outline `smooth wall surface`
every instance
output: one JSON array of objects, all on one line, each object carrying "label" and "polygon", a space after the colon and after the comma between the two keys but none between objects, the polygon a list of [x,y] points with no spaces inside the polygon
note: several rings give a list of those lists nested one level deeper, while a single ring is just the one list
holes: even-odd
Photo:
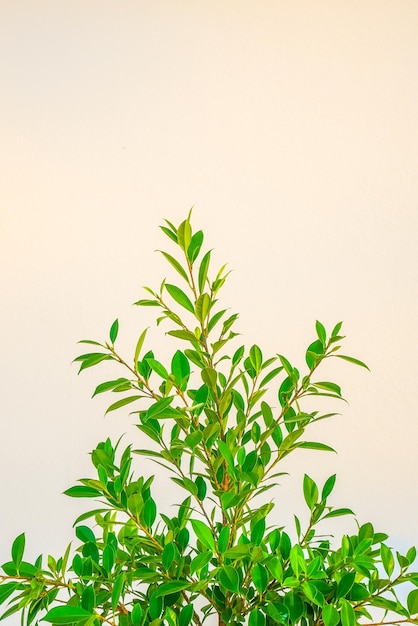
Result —
[{"label": "smooth wall surface", "polygon": [[[7,561],[12,538],[25,530],[29,555],[62,550],[73,537],[72,521],[87,505],[60,495],[80,477],[90,475],[89,451],[103,438],[122,434],[140,444],[128,410],[103,418],[107,398],[89,399],[95,386],[115,371],[93,369],[78,378],[72,360],[82,350],[75,344],[80,338],[104,339],[114,318],[120,317],[120,348],[130,355],[140,331],[151,322],[150,312],[130,306],[141,296],[141,285],[158,286],[167,269],[154,249],[170,246],[158,228],[164,217],[179,224],[194,204],[194,226],[205,229],[207,246],[216,250],[216,263],[228,262],[233,271],[224,292],[224,304],[241,313],[238,327],[248,345],[258,342],[266,354],[282,353],[302,366],[304,351],[314,336],[315,318],[329,327],[343,319],[347,336],[345,351],[368,362],[372,373],[339,362],[328,366],[329,376],[341,384],[349,405],[328,407],[344,414],[317,429],[317,436],[338,449],[338,455],[297,453],[285,468],[293,474],[276,493],[278,523],[290,520],[293,512],[303,513],[301,479],[305,470],[320,481],[337,470],[338,481],[333,504],[352,507],[361,519],[391,533],[391,544],[402,550],[417,542],[418,511],[416,462],[418,353],[417,349],[418,187],[418,3],[409,0],[163,1],[2,0],[0,7],[0,168],[1,386],[0,427],[0,559]],[[154,466],[140,462],[137,471],[158,474],[160,500],[167,509],[172,502],[172,486]],[[164,360],[176,347],[159,330],[152,331],[150,343]],[[335,532],[354,527],[348,518]]]}]

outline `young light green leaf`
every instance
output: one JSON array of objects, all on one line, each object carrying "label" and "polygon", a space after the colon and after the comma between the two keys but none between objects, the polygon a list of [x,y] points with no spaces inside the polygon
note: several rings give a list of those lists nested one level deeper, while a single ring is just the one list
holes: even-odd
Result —
[{"label": "young light green leaf", "polygon": [[185,219],[180,225],[177,230],[178,245],[186,252],[191,242],[192,232],[190,223],[189,219]]},{"label": "young light green leaf", "polygon": [[171,264],[187,283],[189,283],[189,279],[187,274],[186,272],[178,260],[177,260],[172,256],[166,252],[159,250],[169,263]]},{"label": "young light green leaf", "polygon": [[339,358],[351,363],[362,367],[370,371],[370,368],[363,362],[356,358],[344,355],[338,354],[334,354],[333,356],[337,358]]},{"label": "young light green leaf", "polygon": [[196,307],[195,305],[196,315],[197,319],[203,324],[204,324],[209,313],[210,307],[210,296],[206,293],[202,293],[196,301]]},{"label": "young light green leaf", "polygon": [[336,395],[341,396],[341,389],[337,384],[330,382],[316,382],[315,381],[314,386],[320,389],[322,389],[326,391],[330,391],[331,393],[335,393]]},{"label": "young light green leaf", "polygon": [[309,509],[312,510],[316,504],[318,499],[318,488],[315,482],[305,473],[303,483],[303,487],[304,497]]},{"label": "young light green leaf", "polygon": [[135,370],[137,367],[137,363],[139,359],[139,357],[145,338],[148,328],[146,328],[141,334],[137,342],[134,355],[134,362]]},{"label": "young light green leaf", "polygon": [[210,265],[211,251],[209,250],[204,256],[200,264],[198,275],[198,281],[199,293],[203,293],[206,283],[207,277],[209,265]]},{"label": "young light green leaf", "polygon": [[204,383],[209,387],[213,389],[216,387],[217,377],[217,373],[215,369],[211,368],[204,368],[201,372],[201,376]]}]

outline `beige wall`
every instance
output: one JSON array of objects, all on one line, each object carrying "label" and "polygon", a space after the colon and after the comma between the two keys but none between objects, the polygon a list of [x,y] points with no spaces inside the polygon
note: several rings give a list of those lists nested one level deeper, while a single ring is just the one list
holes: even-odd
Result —
[{"label": "beige wall", "polygon": [[321,479],[336,470],[339,478],[334,504],[355,508],[361,521],[373,520],[379,529],[389,531],[399,549],[417,542],[418,515],[416,462],[418,353],[417,349],[418,103],[418,3],[406,0],[308,0],[189,2],[3,0],[0,4],[1,183],[0,188],[1,321],[0,556],[6,561],[11,540],[25,530],[30,554],[49,550],[57,554],[72,536],[71,522],[84,506],[59,494],[90,470],[88,453],[101,438],[129,431],[129,437],[138,437],[126,412],[102,419],[106,399],[89,400],[94,385],[104,379],[98,369],[78,378],[71,360],[80,352],[75,342],[82,337],[103,338],[115,316],[121,319],[121,343],[128,350],[149,320],[143,311],[131,307],[143,284],[157,285],[166,270],[153,250],[164,245],[157,228],[164,216],[178,223],[193,203],[195,225],[204,228],[219,262],[228,261],[234,270],[224,294],[227,305],[241,312],[240,328],[248,344],[258,341],[266,352],[281,352],[301,364],[317,318],[329,326],[343,318],[347,335],[346,351],[370,363],[371,374],[340,362],[330,369],[351,403],[317,434],[339,450],[339,455],[301,454],[288,464],[293,474],[277,494],[278,521],[301,509],[301,477],[304,470]]}]

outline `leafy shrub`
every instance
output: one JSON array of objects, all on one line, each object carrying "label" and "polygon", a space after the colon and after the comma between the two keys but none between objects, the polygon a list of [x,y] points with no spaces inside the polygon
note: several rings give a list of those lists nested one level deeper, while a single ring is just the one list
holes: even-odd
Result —
[{"label": "leafy shrub", "polygon": [[[316,321],[316,336],[307,349],[302,373],[281,354],[266,358],[258,345],[236,347],[238,336],[234,329],[238,315],[219,307],[218,295],[228,275],[224,266],[212,276],[210,251],[202,253],[203,232],[192,232],[190,216],[177,228],[167,220],[162,230],[181,255],[161,252],[180,277],[179,284],[163,281],[158,291],[146,288],[147,297],[135,303],[141,307],[156,307],[158,324],[167,321],[179,347],[168,364],[160,361],[154,351],[146,348],[146,330],[141,333],[129,360],[122,357],[116,349],[119,326],[118,319],[111,325],[108,342],[83,341],[92,351],[75,358],[81,371],[109,360],[119,366],[118,378],[99,384],[93,395],[109,392],[117,397],[106,412],[129,406],[137,417],[137,427],[151,447],[144,449],[120,448],[121,442],[101,441],[90,456],[97,475],[83,479],[65,492],[69,497],[97,499],[96,508],[81,515],[74,524],[78,545],[72,553],[70,544],[62,557],[38,558],[33,564],[24,560],[25,535],[19,535],[13,543],[10,562],[4,564],[0,576],[0,602],[9,604],[2,618],[21,612],[23,624],[36,624],[38,619],[54,624],[130,626],[200,626],[207,617],[216,616],[219,626],[246,623],[250,626],[353,626],[357,624],[418,623],[418,588],[408,593],[406,605],[399,600],[395,589],[404,584],[418,587],[418,574],[409,571],[417,552],[412,547],[404,556],[390,548],[387,534],[375,531],[371,523],[357,524],[357,533],[344,535],[338,545],[332,545],[331,538],[316,534],[322,520],[353,514],[349,508],[335,508],[328,502],[337,478],[332,474],[321,487],[308,474],[303,477],[303,495],[309,514],[305,527],[296,516],[293,533],[268,521],[275,503],[266,495],[282,472],[283,460],[296,449],[331,450],[328,445],[304,438],[312,424],[335,415],[302,409],[306,397],[342,399],[340,385],[318,378],[318,370],[325,359],[338,358],[366,368],[360,360],[341,354],[341,322],[328,333],[321,322]],[[135,476],[131,469],[133,455],[141,455],[165,468],[186,496],[172,517],[159,512],[152,494],[153,477]],[[266,401],[265,392],[273,387],[277,398],[274,405]],[[261,505],[255,503],[256,496],[265,496]]]}]

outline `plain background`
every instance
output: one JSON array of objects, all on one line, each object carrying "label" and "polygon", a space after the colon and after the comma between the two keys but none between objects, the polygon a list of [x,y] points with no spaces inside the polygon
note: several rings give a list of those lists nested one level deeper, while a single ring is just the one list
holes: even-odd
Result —
[{"label": "plain background", "polygon": [[[0,193],[1,317],[0,559],[6,562],[13,537],[26,531],[29,557],[48,551],[58,556],[74,535],[70,524],[89,505],[61,495],[79,477],[91,475],[88,452],[103,438],[127,432],[126,441],[141,442],[127,410],[102,418],[110,398],[89,399],[94,387],[116,371],[93,369],[78,377],[72,359],[83,350],[75,344],[80,338],[104,339],[114,318],[120,317],[120,348],[129,359],[139,333],[150,323],[150,311],[130,306],[142,295],[141,285],[158,286],[167,269],[154,249],[170,249],[158,227],[165,217],[178,224],[194,204],[193,224],[203,230],[218,265],[227,262],[233,271],[224,292],[224,304],[241,313],[238,328],[248,346],[257,341],[267,355],[280,352],[301,366],[306,347],[314,338],[315,318],[329,327],[342,319],[347,336],[344,351],[369,363],[372,373],[336,361],[323,373],[341,384],[349,405],[327,406],[344,414],[317,429],[317,437],[336,447],[339,454],[297,453],[284,468],[293,474],[276,493],[275,521],[290,521],[292,512],[304,513],[300,484],[304,470],[320,481],[336,471],[339,477],[332,504],[353,507],[360,521],[373,521],[377,529],[391,533],[390,544],[402,550],[417,542],[418,509],[416,467],[418,353],[417,349],[418,187],[418,3],[414,0],[361,0],[193,1],[3,0],[0,4],[0,79],[1,134]],[[158,498],[164,507],[180,499],[154,466],[140,460],[137,469],[147,475],[157,471]],[[160,331],[152,330],[149,344],[163,360],[177,347]],[[331,530],[354,530],[353,522],[348,519]]]}]

